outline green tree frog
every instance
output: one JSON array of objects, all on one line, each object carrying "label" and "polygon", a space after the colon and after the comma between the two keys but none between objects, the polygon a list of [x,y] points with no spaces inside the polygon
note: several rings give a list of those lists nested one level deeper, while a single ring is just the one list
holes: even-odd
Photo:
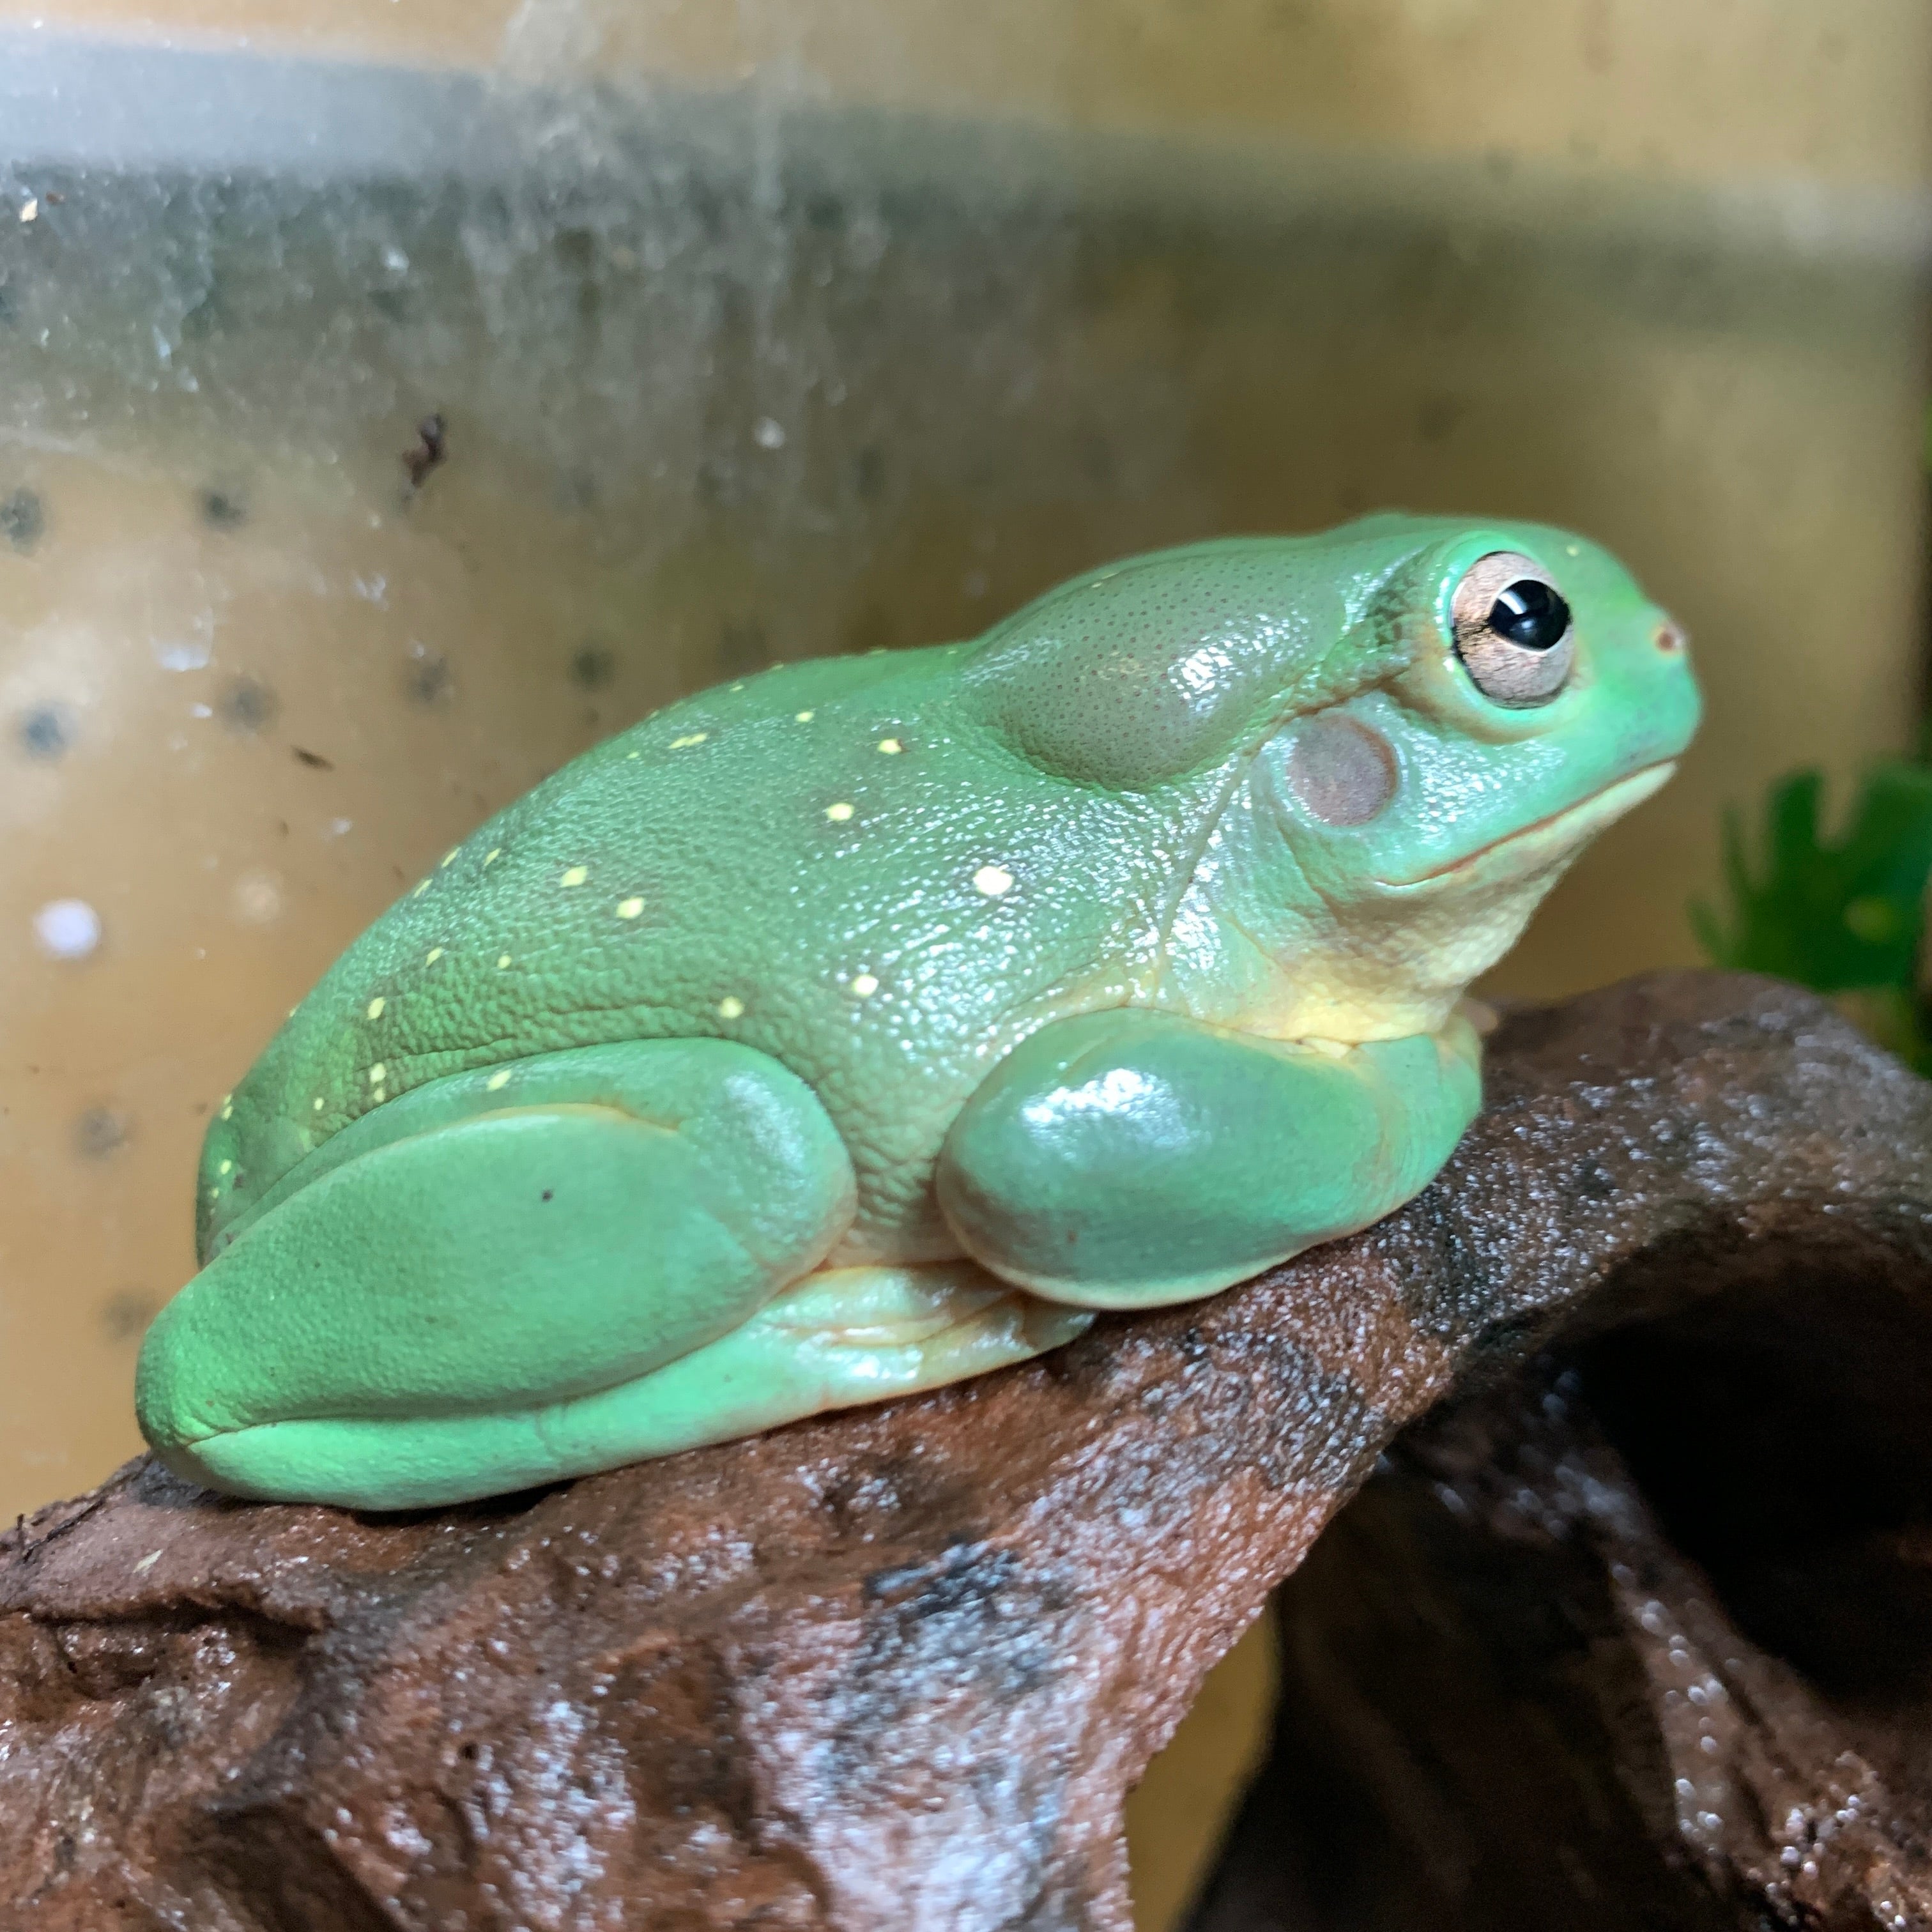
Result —
[{"label": "green tree frog", "polygon": [[563,768],[446,855],[335,962],[211,1121],[198,1184],[199,1271],[157,1318],[140,1359],[136,1406],[146,1437],[175,1471],[233,1494],[389,1509],[500,1493],[965,1378],[1061,1345],[1107,1310],[1145,1310],[1205,1296],[1387,1214],[1426,1185],[1478,1108],[1480,1045],[1462,1000],[1586,841],[1665,782],[1700,710],[1682,632],[1603,549],[1548,526],[1381,514],[1322,535],[1209,541],[1091,569],[968,641],[782,666],[678,702]]}]

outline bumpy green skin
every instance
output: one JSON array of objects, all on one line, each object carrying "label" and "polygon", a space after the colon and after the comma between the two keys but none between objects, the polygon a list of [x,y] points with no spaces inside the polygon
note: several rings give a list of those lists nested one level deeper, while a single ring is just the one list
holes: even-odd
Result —
[{"label": "bumpy green skin", "polygon": [[[210,1127],[197,1199],[202,1270],[162,1314],[142,1351],[136,1402],[147,1436],[175,1468],[235,1492],[398,1508],[499,1492],[974,1374],[1064,1341],[1101,1310],[1196,1297],[1386,1214],[1428,1181],[1478,1106],[1478,1045],[1456,1006],[1586,838],[1658,784],[1695,729],[1699,700],[1676,634],[1612,557],[1562,531],[1389,515],[1313,538],[1233,540],[1150,555],[1074,580],[971,643],[782,668],[676,704],[573,764],[478,831],[350,947],[285,1026]],[[1486,699],[1451,648],[1448,598],[1470,564],[1494,550],[1526,552],[1554,576],[1575,613],[1576,671],[1553,702],[1513,710]],[[1361,822],[1306,782],[1310,748],[1336,746],[1388,776]]]}]

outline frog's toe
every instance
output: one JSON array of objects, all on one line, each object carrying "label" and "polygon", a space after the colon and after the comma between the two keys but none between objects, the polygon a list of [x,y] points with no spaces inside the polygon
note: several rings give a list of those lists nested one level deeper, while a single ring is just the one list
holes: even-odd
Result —
[{"label": "frog's toe", "polygon": [[634,1453],[587,1434],[546,1436],[541,1418],[562,1405],[632,1382],[734,1331],[821,1260],[851,1217],[850,1162],[816,1096],[773,1060],[727,1042],[691,1041],[584,1049],[521,1063],[508,1084],[488,1074],[440,1082],[400,1098],[325,1147],[323,1169],[271,1201],[161,1313],[142,1348],[136,1397],[143,1432],[171,1468],[214,1486],[249,1495],[382,1508],[459,1500],[610,1466]]}]

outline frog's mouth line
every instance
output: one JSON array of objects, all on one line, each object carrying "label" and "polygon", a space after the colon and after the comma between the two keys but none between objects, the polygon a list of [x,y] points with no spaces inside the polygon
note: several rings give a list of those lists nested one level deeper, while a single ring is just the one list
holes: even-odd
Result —
[{"label": "frog's mouth line", "polygon": [[1568,852],[1658,790],[1676,770],[1676,759],[1649,765],[1614,782],[1582,800],[1410,880],[1375,881],[1384,892],[1401,893],[1445,886],[1480,875],[1498,856],[1522,854],[1532,862],[1506,870],[1529,870],[1543,852],[1553,858]]}]

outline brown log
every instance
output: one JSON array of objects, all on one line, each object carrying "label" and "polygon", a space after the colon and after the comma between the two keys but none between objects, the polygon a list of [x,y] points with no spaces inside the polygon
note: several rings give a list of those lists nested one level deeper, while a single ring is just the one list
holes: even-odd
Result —
[{"label": "brown log", "polygon": [[[1390,1221],[1199,1306],[1106,1323],[1053,1359],[952,1390],[484,1505],[392,1518],[218,1501],[140,1462],[0,1540],[0,1912],[47,1931],[190,1926],[212,1932],[376,1932],[376,1928],[810,1928],[1125,1932],[1121,1799],[1224,1652],[1405,1426],[1453,1389],[1501,1376],[1545,1348],[1606,1351],[1706,1306],[1760,1297],[1768,1330],[1819,1317],[1835,1281],[1861,1284],[1852,1341],[1910,1364],[1932,1302],[1932,1092],[1806,994],[1738,976],[1667,974],[1509,1019],[1491,1046],[1489,1107],[1438,1183]],[[1683,1841],[1665,1748],[1628,1802],[1654,1848]],[[1690,1846],[1682,1865],[1709,1894],[1777,1876]],[[1859,1466],[1919,1472],[1916,1415]],[[1487,1447],[1464,1474],[1468,1510],[1494,1509]],[[1904,1781],[1912,1749],[1870,1748],[1873,1777]],[[1646,1453],[1634,1424],[1604,1452],[1636,1468]],[[1400,1549],[1418,1602],[1428,1563]]]}]

